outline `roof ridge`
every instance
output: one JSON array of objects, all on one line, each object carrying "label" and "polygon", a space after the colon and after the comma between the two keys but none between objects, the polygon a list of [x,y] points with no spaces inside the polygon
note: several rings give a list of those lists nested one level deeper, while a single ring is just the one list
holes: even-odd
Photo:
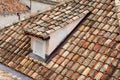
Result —
[{"label": "roof ridge", "polygon": [[[31,17],[37,17],[35,16],[42,14],[40,13],[44,13],[52,9],[56,8],[56,7],[61,5],[70,1],[72,1],[74,0],[70,0],[68,1],[64,1],[56,5],[50,7],[44,10],[39,12],[34,15],[31,15]],[[28,19],[29,19],[29,18],[28,17]]]},{"label": "roof ridge", "polygon": [[55,5],[59,3],[60,2],[49,0],[32,0],[34,1],[41,2],[46,4]]}]

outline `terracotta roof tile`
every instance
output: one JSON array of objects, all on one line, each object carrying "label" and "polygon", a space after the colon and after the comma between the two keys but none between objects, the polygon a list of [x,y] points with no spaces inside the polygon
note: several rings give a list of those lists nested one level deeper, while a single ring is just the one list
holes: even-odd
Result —
[{"label": "terracotta roof tile", "polygon": [[20,80],[22,79],[18,78],[15,76],[3,70],[0,70],[0,79],[3,80]]},{"label": "terracotta roof tile", "polygon": [[71,0],[71,1],[60,4],[56,6],[51,9],[39,14],[39,16],[38,14],[40,20],[38,22],[38,19],[31,22],[30,24],[34,24],[32,27],[32,25],[24,29],[27,34],[41,38],[41,37],[46,38],[50,35],[49,34],[57,30],[66,26],[67,24],[71,23],[71,22],[83,17],[84,16],[89,12],[86,8],[86,10],[81,10],[85,7],[82,7],[82,3],[81,6],[78,2],[74,1]]},{"label": "terracotta roof tile", "polygon": [[0,0],[0,14],[4,15],[9,14],[11,14],[19,12],[23,12],[28,11],[27,7],[23,4],[17,0]]},{"label": "terracotta roof tile", "polygon": [[[67,80],[71,79],[76,80],[74,79],[85,80],[89,79],[92,80],[94,79],[99,80],[107,80],[112,79],[116,80],[120,79],[120,69],[119,71],[120,66],[119,62],[120,54],[119,46],[120,43],[118,39],[119,38],[117,21],[116,14],[116,13],[113,8],[114,8],[114,1],[108,0],[96,0],[98,1],[93,0],[89,1],[90,0],[82,0],[79,2],[81,7],[80,11],[83,11],[87,9],[91,11],[92,12],[87,19],[85,19],[81,25],[79,25],[77,30],[70,36],[63,46],[60,47],[57,53],[48,64],[45,63],[37,60],[26,55],[31,51],[30,48],[30,38],[26,35],[23,32],[23,28],[28,28],[30,24],[31,25],[30,27],[35,26],[37,25],[33,22],[37,20],[34,18],[37,18],[40,22],[39,24],[43,26],[47,24],[40,24],[42,22],[39,20],[42,20],[41,17],[43,13],[41,13],[35,17],[25,20],[20,23],[18,23],[8,27],[4,32],[0,32],[0,62],[12,68],[33,78],[33,79],[44,80],[51,80],[49,79],[58,80]],[[56,20],[56,18],[54,21],[49,24],[55,25],[54,24]],[[65,12],[65,8],[63,8],[62,11]],[[70,1],[67,3],[71,5]],[[72,6],[75,6],[76,2],[75,4]],[[63,15],[65,14],[61,14],[61,16]],[[54,10],[57,10],[57,6],[56,9]],[[57,12],[56,15],[58,14]],[[52,17],[55,15],[51,16]]]}]

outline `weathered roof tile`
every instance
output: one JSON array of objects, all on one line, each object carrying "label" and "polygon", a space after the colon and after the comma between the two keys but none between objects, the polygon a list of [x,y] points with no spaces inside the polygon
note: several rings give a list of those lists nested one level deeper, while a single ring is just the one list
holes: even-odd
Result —
[{"label": "weathered roof tile", "polygon": [[[90,11],[86,10],[79,12],[81,8],[81,11],[83,7],[79,7],[82,6],[74,1],[70,1],[68,2],[63,3],[65,4],[61,4],[51,9],[52,12],[49,14],[48,14],[50,10],[44,12],[39,14],[38,16],[40,16],[41,22],[38,21],[37,24],[38,25],[40,26],[30,26],[24,29],[27,34],[39,37],[44,37],[43,33],[47,33],[49,34],[59,29],[60,28],[64,27],[71,22],[78,19],[79,18],[81,18],[86,15],[86,14]],[[69,3],[73,3],[72,5],[68,5],[66,4],[71,4]],[[60,8],[56,11],[56,7]],[[53,26],[52,27],[51,24],[53,25],[57,25],[58,26]],[[51,27],[49,30],[48,27],[48,25],[49,27],[50,25]],[[41,30],[41,28],[43,28],[44,26],[44,29]],[[58,23],[61,21],[62,21],[62,23]],[[34,23],[34,22],[35,21],[31,22]],[[59,26],[59,28],[56,27]],[[73,6],[75,7],[70,7]],[[58,20],[60,21],[57,21]],[[50,22],[47,22],[48,21]]]},{"label": "weathered roof tile", "polygon": [[[119,36],[118,32],[119,32],[116,18],[116,14],[114,10],[114,1],[108,0],[107,1],[103,0],[96,0],[98,1],[93,0],[89,1],[90,0],[80,0],[79,4],[75,2],[73,5],[71,1],[64,4],[69,4],[67,5],[63,5],[63,6],[59,8],[59,6],[55,8],[53,12],[49,10],[45,12],[46,14],[41,13],[27,20],[21,21],[21,24],[15,24],[11,26],[8,27],[4,32],[0,32],[0,62],[16,70],[26,74],[28,76],[32,77],[33,79],[44,80],[51,80],[49,79],[57,80],[61,80],[78,79],[82,80],[87,79],[93,80],[94,79],[98,79],[104,80],[113,79],[118,80],[120,75],[119,74],[119,70],[120,66],[119,61],[120,56],[119,45]],[[45,63],[37,60],[26,55],[31,51],[30,46],[30,38],[26,35],[23,32],[23,28],[31,28],[30,33],[33,29],[36,31],[32,31],[36,33],[38,31],[36,30],[42,31],[40,26],[44,26],[43,28],[48,25],[48,29],[46,30],[50,34],[49,30],[57,30],[61,26],[55,27],[60,24],[63,28],[65,24],[71,23],[73,21],[72,18],[76,16],[80,17],[81,13],[87,13],[86,9],[87,9],[92,12],[91,13],[78,27],[75,32],[71,34],[71,36],[67,39],[63,45],[64,46],[60,46],[55,55],[48,64]],[[47,17],[45,16],[51,13],[50,17],[45,18]],[[43,19],[48,21],[44,23]],[[65,16],[60,18],[59,19],[60,16]],[[41,33],[38,32],[39,36]],[[74,12],[69,12],[72,10]],[[56,21],[58,22],[60,23],[56,23]],[[60,12],[56,12],[59,11],[60,9]],[[40,28],[40,30],[38,28],[38,27]],[[64,18],[67,17],[69,18]],[[50,24],[45,24],[48,23]]]},{"label": "weathered roof tile", "polygon": [[5,15],[9,14],[13,14],[14,13],[15,14],[19,12],[24,12],[28,11],[27,7],[23,4],[20,2],[16,0],[0,0],[0,14]]}]

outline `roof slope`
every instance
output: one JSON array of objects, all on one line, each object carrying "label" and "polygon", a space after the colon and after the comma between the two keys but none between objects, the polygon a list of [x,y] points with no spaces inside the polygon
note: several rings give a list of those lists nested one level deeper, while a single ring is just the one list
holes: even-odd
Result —
[{"label": "roof slope", "polygon": [[20,12],[24,12],[28,10],[27,7],[17,0],[0,0],[0,14],[6,15],[4,14],[10,14]]},{"label": "roof slope", "polygon": [[54,7],[53,8],[41,13],[32,20],[31,21],[29,25],[27,25],[28,27],[24,29],[27,34],[35,36],[40,38],[41,37],[45,38],[49,36],[49,34],[59,29],[64,27],[68,24],[83,16],[89,12],[87,10],[83,10],[84,6],[83,8],[82,4],[80,4],[77,2],[73,0],[71,0],[71,1],[60,4]]},{"label": "roof slope", "polygon": [[18,78],[15,76],[3,70],[0,70],[0,80],[20,80],[22,79]]},{"label": "roof slope", "polygon": [[[79,4],[81,4],[84,8],[81,9],[84,10],[89,9],[89,11],[92,11],[91,15],[81,24],[75,32],[76,33],[72,34],[62,47],[61,46],[54,58],[47,64],[43,63],[25,55],[30,52],[30,38],[23,33],[23,28],[29,27],[26,25],[30,25],[29,20],[34,21],[34,18],[29,19],[17,24],[11,26],[6,29],[5,32],[1,32],[0,39],[0,62],[8,66],[37,80],[77,80],[75,79],[82,80],[94,80],[92,79],[101,80],[119,80],[120,78],[120,43],[118,39],[119,34],[115,9],[113,0],[80,0]],[[39,19],[39,16],[34,17]],[[34,25],[33,23],[31,26]]]}]

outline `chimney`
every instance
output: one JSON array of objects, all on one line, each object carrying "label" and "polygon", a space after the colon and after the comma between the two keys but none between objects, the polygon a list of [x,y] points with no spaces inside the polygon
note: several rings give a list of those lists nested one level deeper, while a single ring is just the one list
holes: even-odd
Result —
[{"label": "chimney", "polygon": [[[51,10],[46,11],[37,16],[37,17],[42,16],[39,18],[41,19],[37,21],[34,26],[30,26],[24,29],[25,33],[30,36],[31,40],[31,47],[33,51],[32,53],[33,53],[39,56],[43,59],[46,60],[51,54],[61,43],[76,27],[84,18],[89,12],[88,10],[83,10],[79,9],[77,12],[73,12],[72,9],[71,5],[64,5],[65,3],[64,4],[56,6],[56,7],[51,9]],[[63,8],[67,10],[65,12],[66,14],[63,14],[62,10],[58,10],[61,8],[59,7],[65,7]],[[54,11],[55,11],[57,10],[57,11],[55,14]],[[81,8],[80,6],[77,7]],[[50,13],[48,12],[53,11]],[[71,14],[68,15],[68,13],[69,13]],[[80,3],[75,3],[78,4]],[[61,15],[60,17],[58,16]],[[75,4],[74,2],[73,4]]]}]

